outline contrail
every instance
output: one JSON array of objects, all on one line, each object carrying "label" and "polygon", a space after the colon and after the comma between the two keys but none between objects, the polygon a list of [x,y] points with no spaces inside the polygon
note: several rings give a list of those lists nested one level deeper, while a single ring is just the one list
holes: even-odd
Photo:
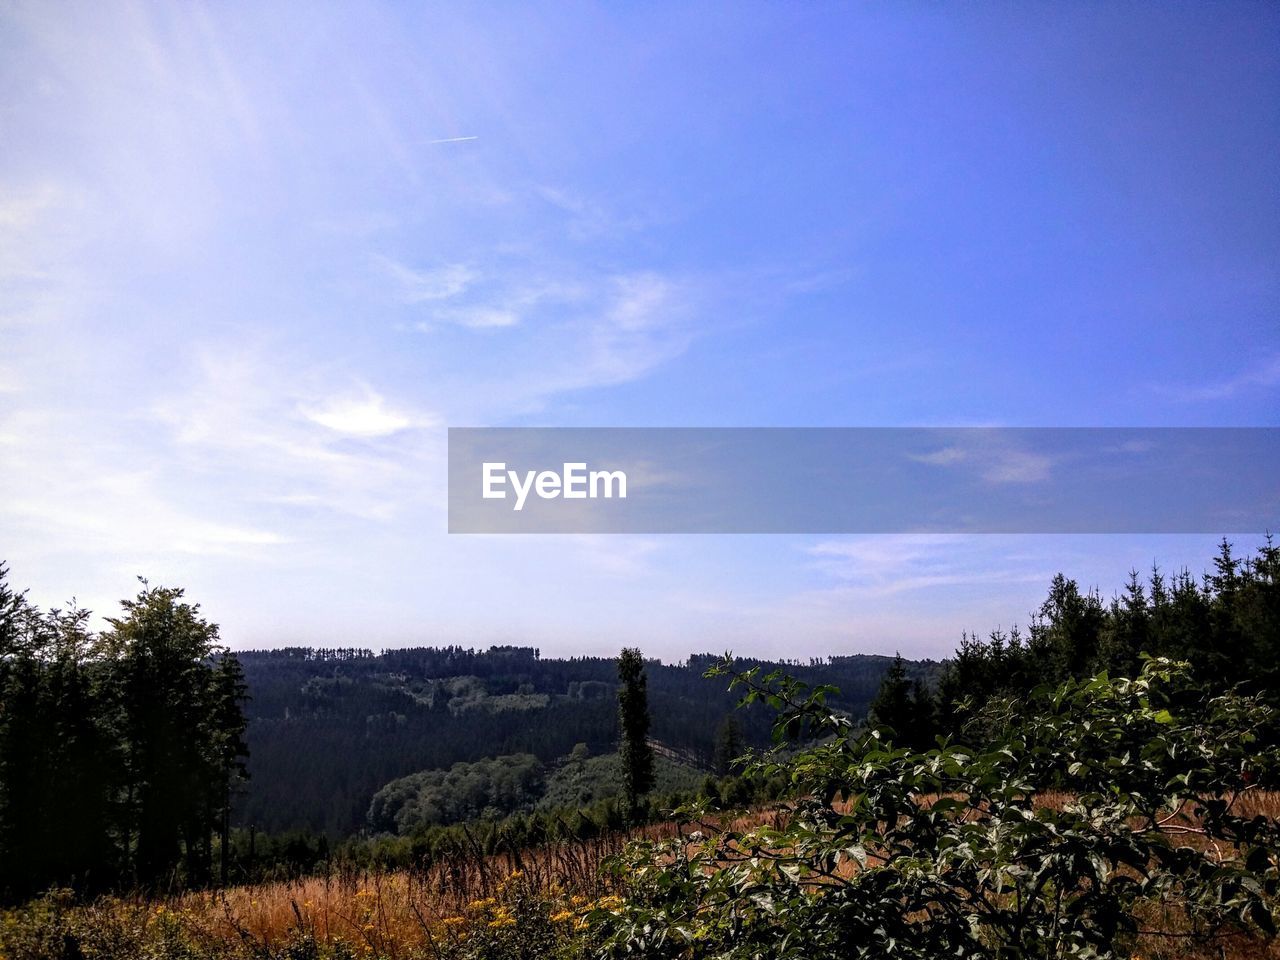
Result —
[{"label": "contrail", "polygon": [[479,136],[464,136],[462,137],[458,137],[432,140],[427,143],[431,144],[441,144],[479,140]]}]

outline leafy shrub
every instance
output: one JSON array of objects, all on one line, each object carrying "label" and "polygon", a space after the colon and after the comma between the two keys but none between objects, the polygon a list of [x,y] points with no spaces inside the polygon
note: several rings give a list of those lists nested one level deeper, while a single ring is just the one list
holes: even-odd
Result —
[{"label": "leafy shrub", "polygon": [[904,958],[1121,957],[1131,955],[1144,905],[1159,903],[1166,915],[1181,918],[1180,935],[1206,939],[1234,929],[1274,935],[1279,841],[1275,819],[1240,814],[1241,797],[1276,779],[1275,712],[1258,698],[1233,695],[1197,697],[1184,664],[1149,660],[1136,680],[1099,677],[1038,689],[1024,702],[993,702],[970,729],[986,731],[980,749],[947,742],[922,753],[893,747],[891,731],[864,731],[825,706],[831,688],[808,688],[779,674],[735,673],[728,657],[711,674],[729,674],[748,702],[763,700],[779,710],[774,739],[804,739],[785,761],[778,752],[759,758],[750,770],[755,777],[789,776],[797,799],[780,812],[776,825],[739,830],[707,826],[701,806],[684,811],[698,829],[673,841],[635,843],[612,865],[628,889],[624,908],[597,916],[606,955],[663,958]]}]

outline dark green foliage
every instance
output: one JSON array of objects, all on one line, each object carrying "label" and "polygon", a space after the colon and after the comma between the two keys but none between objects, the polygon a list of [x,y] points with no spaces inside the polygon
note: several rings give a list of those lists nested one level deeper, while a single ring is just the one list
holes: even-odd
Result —
[{"label": "dark green foliage", "polygon": [[212,785],[216,793],[220,859],[219,882],[224,886],[228,883],[229,846],[233,800],[237,787],[247,779],[248,746],[246,740],[247,720],[241,707],[249,695],[239,659],[224,650],[217,658],[217,673],[213,680],[213,709],[209,725],[211,739],[210,752],[214,774]]},{"label": "dark green foliage", "polygon": [[[774,827],[686,834],[672,841],[635,843],[614,866],[627,891],[625,907],[593,916],[611,955],[646,958],[919,958],[1129,957],[1138,931],[1137,908],[1150,904],[1153,916],[1186,918],[1176,935],[1208,939],[1224,929],[1274,936],[1280,828],[1272,818],[1242,816],[1236,808],[1243,793],[1280,783],[1276,710],[1256,696],[1202,694],[1183,663],[1150,660],[1136,679],[1095,678],[1039,687],[1022,701],[996,701],[985,710],[971,746],[949,743],[925,753],[892,747],[829,708],[830,689],[811,689],[781,674],[737,673],[727,658],[722,668],[747,695],[777,706],[780,740],[805,730],[817,737],[793,752],[763,756],[751,769],[757,777],[788,776],[794,793]],[[704,832],[707,812],[696,806],[686,811]],[[1057,804],[1044,802],[1045,790],[1071,792]]]},{"label": "dark green foliage", "polygon": [[[623,762],[618,752],[594,756],[571,756],[556,767],[548,777],[543,796],[538,802],[537,810],[548,811],[590,807],[603,801],[617,799],[622,796]],[[654,757],[652,791],[663,796],[676,795],[687,796],[695,792],[702,779],[702,772],[694,767],[659,755]]]},{"label": "dark green foliage", "polygon": [[[373,796],[368,819],[371,829],[405,836],[421,834],[430,827],[479,820],[495,820],[538,811],[561,813],[590,808],[621,796],[623,766],[619,753],[591,756],[579,749],[548,768],[529,753],[460,763],[447,770],[423,771],[388,783]],[[665,795],[691,795],[702,778],[699,770],[663,757],[654,757],[654,789]]]},{"label": "dark green foliage", "polygon": [[245,721],[239,707],[246,690],[235,658],[217,644],[217,627],[201,619],[198,607],[181,602],[181,590],[145,587],[103,634],[96,636],[87,631],[87,610],[39,612],[8,588],[0,566],[0,896],[21,897],[59,883],[91,891],[121,884],[203,884],[213,879],[214,836],[224,833],[231,796],[243,773]]},{"label": "dark green foliage", "polygon": [[27,895],[55,881],[101,887],[113,881],[120,868],[119,852],[102,826],[119,818],[119,745],[114,739],[102,678],[92,663],[92,639],[85,630],[86,610],[39,612],[7,587],[4,567],[0,566],[0,896]]},{"label": "dark green foliage", "polygon": [[369,826],[379,831],[410,835],[430,826],[457,823],[472,819],[493,818],[531,809],[542,795],[545,772],[537,758],[527,753],[467,763],[461,762],[446,770],[424,771],[390,782],[374,795],[369,811]]},{"label": "dark green foliage", "polygon": [[712,768],[717,775],[723,777],[731,772],[735,763],[746,751],[747,745],[745,741],[742,726],[736,715],[731,713],[726,715],[717,732],[715,750],[713,757]]},{"label": "dark green foliage", "polygon": [[654,780],[653,751],[647,739],[651,724],[643,659],[639,649],[623,648],[618,660],[618,675],[620,683],[618,694],[618,706],[620,733],[619,748],[622,770],[623,796],[629,810],[638,810],[641,798],[652,788]]},{"label": "dark green foliage", "polygon": [[919,678],[909,679],[906,662],[898,654],[882,680],[881,686],[870,708],[869,721],[896,744],[922,750],[931,743],[936,731],[935,713],[932,696],[926,683]]},{"label": "dark green foliage", "polygon": [[1020,695],[1046,681],[1062,681],[1104,670],[1123,676],[1138,671],[1142,653],[1187,661],[1202,690],[1222,692],[1238,684],[1246,691],[1265,694],[1273,704],[1280,704],[1280,551],[1268,537],[1253,557],[1240,561],[1224,539],[1210,573],[1198,581],[1185,570],[1169,581],[1155,568],[1145,586],[1133,572],[1123,594],[1105,606],[1096,593],[1082,594],[1074,581],[1057,576],[1025,639],[1016,628],[1008,634],[994,631],[986,642],[966,636],[954,656],[945,663],[937,684],[941,727],[957,732],[968,714],[966,709],[995,697]]},{"label": "dark green foliage", "polygon": [[123,754],[128,819],[136,880],[147,887],[172,880],[181,861],[186,883],[203,884],[212,880],[212,836],[220,830],[222,816],[243,750],[239,700],[244,687],[227,651],[217,645],[217,627],[200,617],[198,607],[182,602],[182,590],[144,587],[136,599],[123,602],[124,616],[109,620],[112,629],[102,637]]}]

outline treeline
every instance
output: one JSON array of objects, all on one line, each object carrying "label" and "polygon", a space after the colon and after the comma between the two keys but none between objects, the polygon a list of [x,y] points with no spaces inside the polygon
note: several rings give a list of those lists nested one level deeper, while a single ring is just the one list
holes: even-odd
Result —
[{"label": "treeline", "polygon": [[215,879],[217,853],[226,847],[231,797],[243,774],[245,720],[241,708],[246,690],[238,660],[218,644],[217,626],[201,618],[199,607],[182,601],[182,590],[145,586],[101,634],[87,629],[89,611],[78,609],[41,611],[8,585],[7,570],[0,564],[0,896],[16,900],[56,885],[91,891],[125,886],[150,888],[206,884]]},{"label": "treeline", "polygon": [[1197,579],[1184,569],[1171,577],[1155,567],[1145,581],[1132,571],[1123,592],[1106,602],[1096,590],[1082,592],[1077,582],[1059,573],[1027,630],[994,631],[985,640],[965,635],[954,656],[944,662],[934,687],[909,677],[901,660],[889,669],[872,705],[872,720],[893,729],[899,743],[919,750],[932,745],[937,734],[957,735],[979,707],[993,699],[1022,697],[1038,687],[1102,673],[1130,677],[1141,674],[1144,658],[1163,657],[1190,663],[1192,677],[1207,694],[1238,688],[1244,694],[1260,694],[1280,706],[1280,552],[1269,535],[1252,556],[1238,557],[1224,538],[1210,570]]}]

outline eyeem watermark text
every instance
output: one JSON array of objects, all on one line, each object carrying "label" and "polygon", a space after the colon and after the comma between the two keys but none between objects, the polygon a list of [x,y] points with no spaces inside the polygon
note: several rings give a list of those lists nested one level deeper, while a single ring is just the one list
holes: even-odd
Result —
[{"label": "eyeem watermark text", "polygon": [[449,428],[449,531],[462,534],[607,534],[1154,533],[1208,533],[1241,535],[1275,528],[1280,497],[1280,427],[1246,428]]},{"label": "eyeem watermark text", "polygon": [[614,498],[625,499],[627,495],[627,479],[625,471],[588,471],[586,462],[564,462],[562,472],[550,470],[537,471],[533,470],[524,471],[508,470],[506,462],[484,462],[482,466],[482,494],[484,499],[507,499],[509,485],[514,494],[514,511],[521,511],[531,491],[541,499],[579,499]]}]

